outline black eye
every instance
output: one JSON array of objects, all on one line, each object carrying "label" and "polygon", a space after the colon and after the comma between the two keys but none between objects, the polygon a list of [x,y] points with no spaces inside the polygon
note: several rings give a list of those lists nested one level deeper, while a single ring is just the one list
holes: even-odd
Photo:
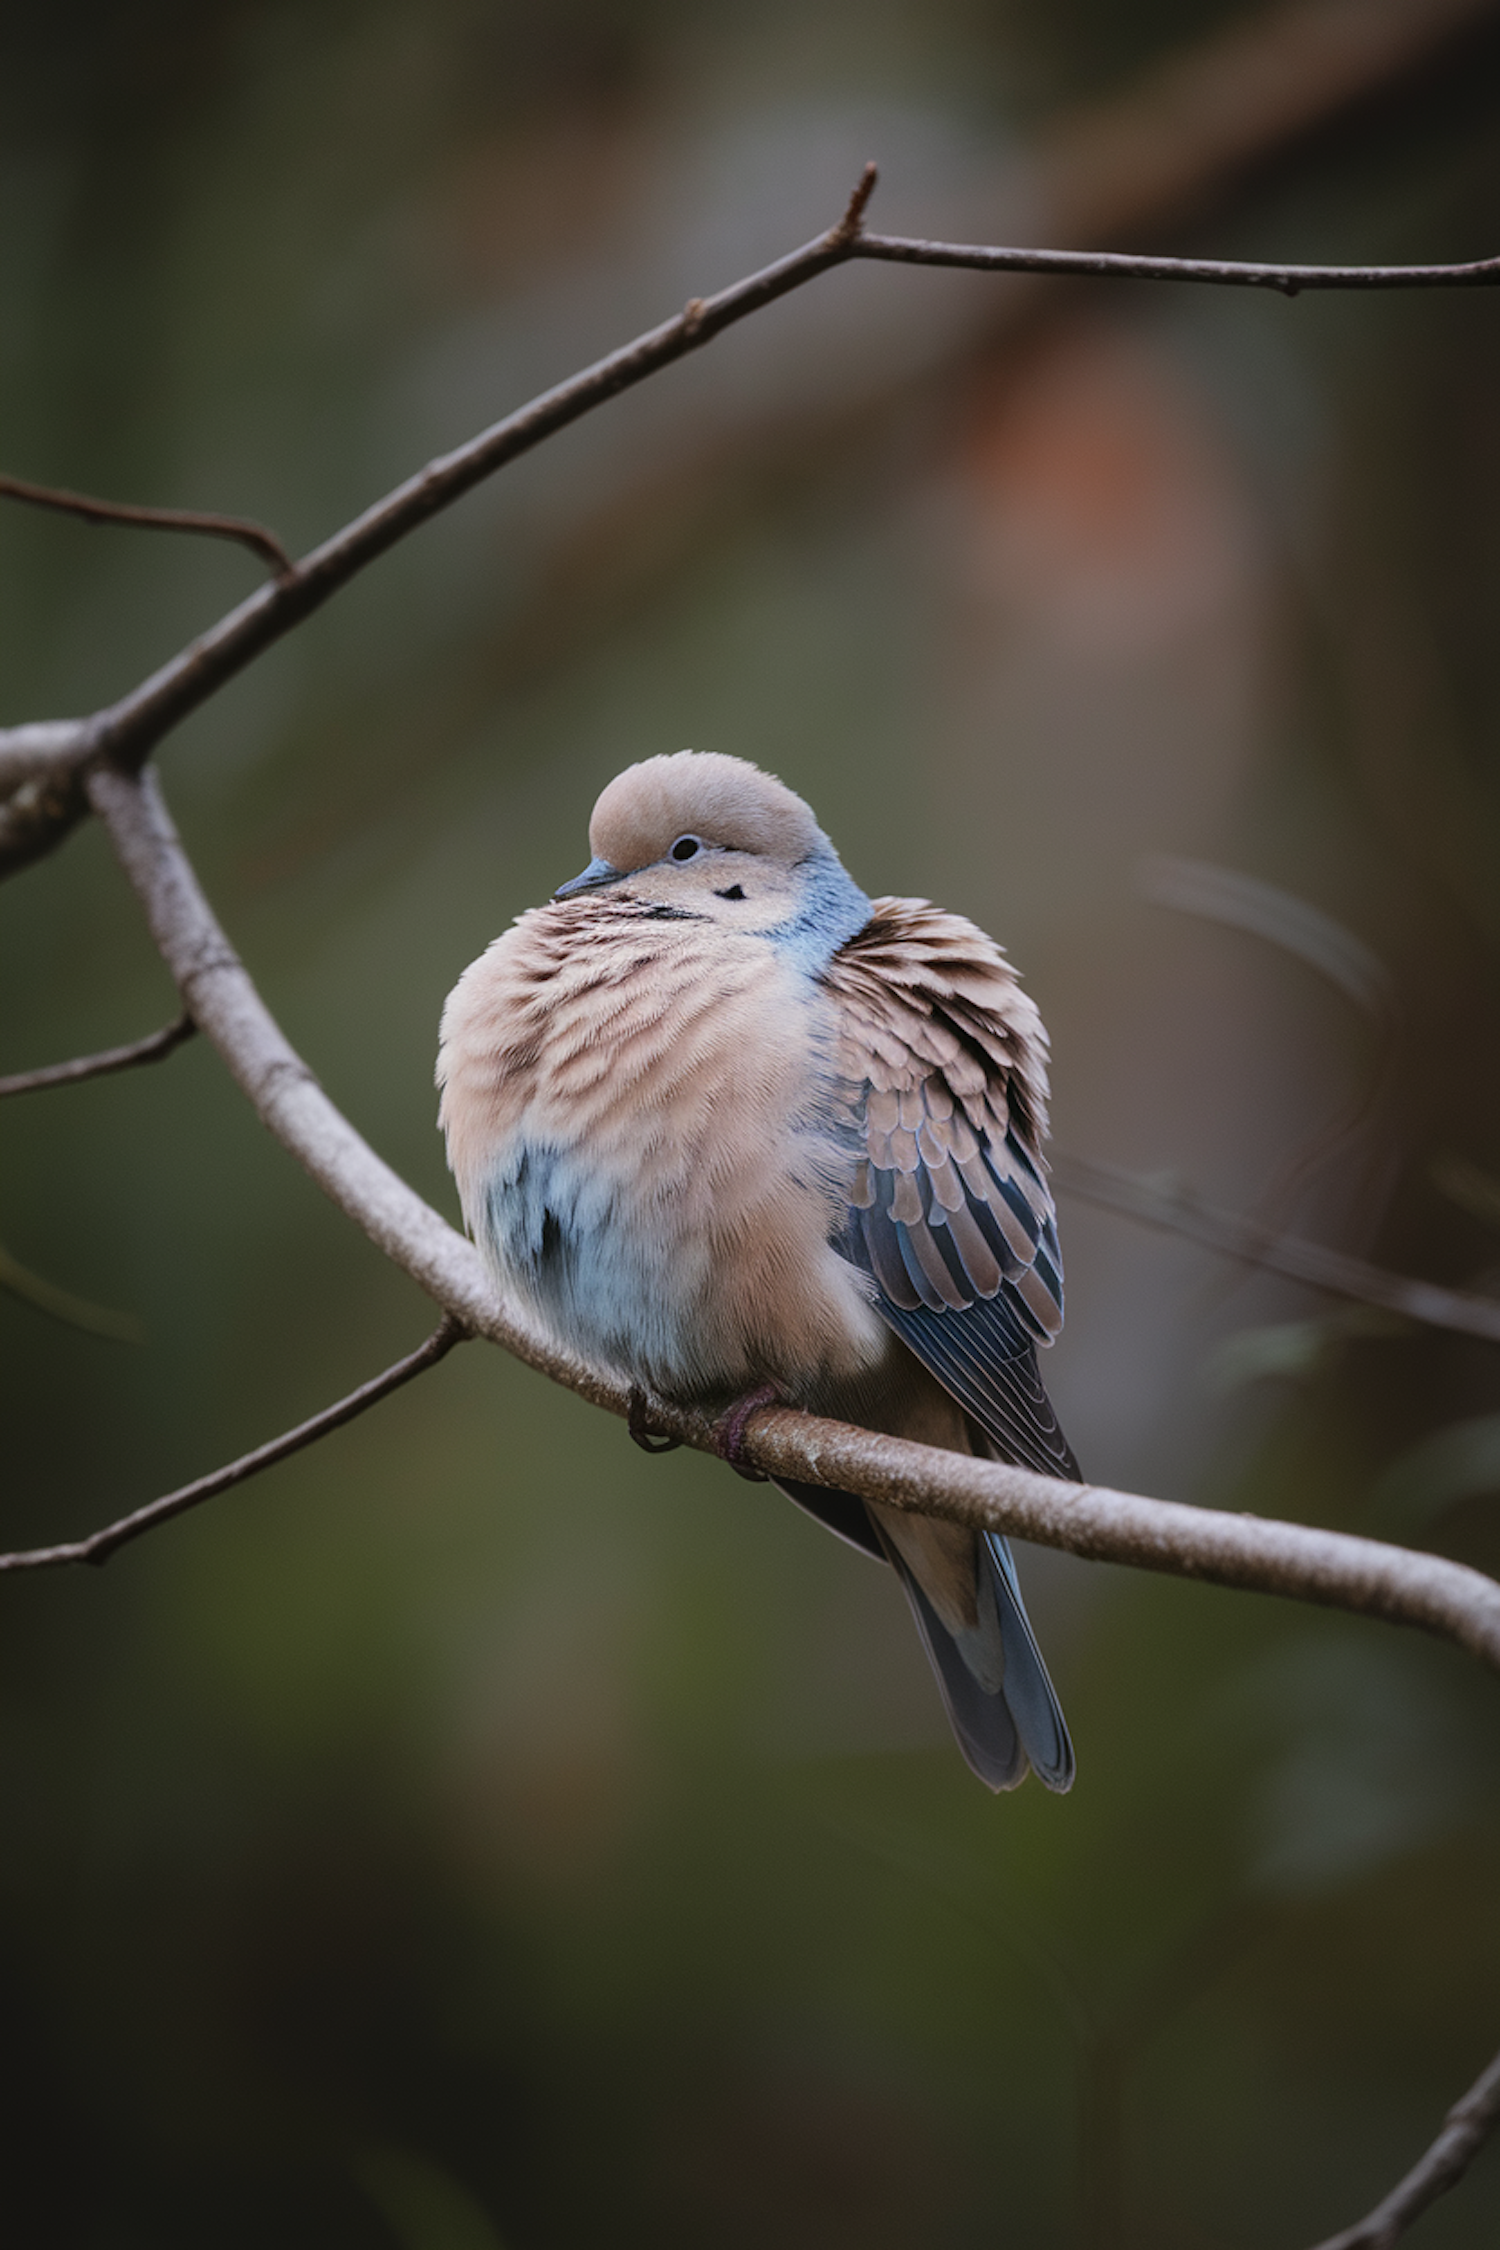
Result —
[{"label": "black eye", "polygon": [[670,848],[670,857],[676,862],[685,862],[695,857],[702,848],[701,840],[692,835],[685,835],[678,838]]}]

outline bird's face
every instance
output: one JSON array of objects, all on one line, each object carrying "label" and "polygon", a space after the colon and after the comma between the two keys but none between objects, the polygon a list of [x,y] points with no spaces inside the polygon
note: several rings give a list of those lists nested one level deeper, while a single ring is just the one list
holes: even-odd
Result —
[{"label": "bird's face", "polygon": [[717,844],[691,830],[682,830],[646,863],[622,869],[600,854],[580,876],[561,886],[554,896],[561,900],[594,891],[626,892],[634,899],[751,932],[768,932],[795,919],[802,907],[805,882],[798,869],[763,853]]},{"label": "bird's face", "polygon": [[861,925],[868,908],[805,803],[774,778],[735,758],[689,752],[649,760],[626,770],[603,792],[590,824],[591,864],[554,894],[558,899],[625,890],[634,899],[741,931],[769,936],[799,930],[838,897],[842,937]]}]

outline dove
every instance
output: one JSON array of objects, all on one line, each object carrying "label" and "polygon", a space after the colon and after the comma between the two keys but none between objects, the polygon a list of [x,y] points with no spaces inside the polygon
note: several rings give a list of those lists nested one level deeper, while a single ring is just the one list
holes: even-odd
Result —
[{"label": "dove", "polygon": [[[1037,1356],[1062,1327],[1062,1268],[1045,1163],[1048,1046],[1039,1014],[998,944],[968,920],[920,899],[866,896],[803,800],[774,776],[737,757],[687,751],[635,763],[606,786],[591,815],[589,866],[497,938],[459,979],[442,1013],[440,1120],[468,1229],[503,1289],[559,1344],[639,1394],[711,1412],[735,1463],[751,1411],[769,1400],[904,1438],[1076,1480],[1079,1471],[1042,1385]],[[786,1478],[774,1480],[785,1494],[857,1550],[895,1567],[963,1758],[992,1791],[1014,1788],[1030,1769],[1055,1792],[1072,1785],[1075,1755],[1004,1538]]]}]

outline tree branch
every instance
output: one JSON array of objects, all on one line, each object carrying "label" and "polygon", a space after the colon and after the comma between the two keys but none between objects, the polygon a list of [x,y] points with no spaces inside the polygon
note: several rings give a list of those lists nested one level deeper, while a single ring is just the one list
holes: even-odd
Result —
[{"label": "tree branch", "polygon": [[64,1062],[0,1077],[0,1099],[87,1080],[160,1061],[195,1034],[196,1027],[190,1014],[184,1011],[172,1023],[134,1042]]},{"label": "tree branch", "polygon": [[37,484],[0,472],[0,495],[48,510],[71,514],[92,522],[215,536],[245,545],[279,577],[293,570],[291,558],[271,531],[251,520],[221,514],[116,503],[62,489]]},{"label": "tree branch", "polygon": [[1500,1343],[1500,1301],[1395,1274],[1342,1252],[1275,1231],[1110,1165],[1058,1152],[1051,1159],[1052,1177],[1064,1192],[1187,1237],[1219,1253],[1343,1297],[1376,1306],[1424,1324]]},{"label": "tree branch", "polygon": [[[270,645],[298,625],[377,557],[501,468],[596,407],[706,344],[732,325],[838,265],[861,258],[987,271],[1227,284],[1282,290],[1492,285],[1500,281],[1500,258],[1452,266],[1314,267],[947,244],[863,234],[860,215],[875,183],[875,168],[868,165],[843,218],[825,234],[713,296],[692,299],[684,311],[541,395],[454,451],[433,461],[232,611],[119,702],[77,725],[69,743],[53,740],[46,758],[47,789],[32,802],[0,808],[0,872],[24,864],[56,842],[83,810],[80,792],[67,786],[70,772],[101,756],[137,771],[163,736]],[[8,758],[24,764],[36,751],[0,733],[0,775]]]},{"label": "tree branch", "polygon": [[115,1551],[162,1523],[243,1482],[339,1428],[437,1362],[471,1333],[463,1322],[447,1314],[423,1345],[330,1407],[233,1462],[130,1513],[80,1540],[0,1554],[0,1574],[86,1563],[101,1566]]},{"label": "tree branch", "polygon": [[603,403],[706,345],[725,330],[840,264],[862,257],[990,271],[1101,275],[1156,280],[1240,282],[1246,285],[1283,288],[1434,286],[1449,278],[1465,284],[1500,283],[1500,258],[1453,267],[1351,268],[1218,264],[1186,259],[1134,258],[1101,253],[973,247],[863,235],[859,217],[875,183],[875,167],[868,165],[845,216],[827,233],[712,296],[692,299],[684,311],[539,396],[452,452],[432,461],[295,565],[288,577],[254,595],[122,701],[99,715],[89,751],[137,771],[161,737],[261,651],[302,621],[376,558],[504,466]]},{"label": "tree branch", "polygon": [[1362,2221],[1317,2245],[1315,2250],[1390,2250],[1415,2219],[1460,2180],[1500,2123],[1500,2059],[1498,2055],[1448,2113],[1441,2132],[1415,2166]]}]

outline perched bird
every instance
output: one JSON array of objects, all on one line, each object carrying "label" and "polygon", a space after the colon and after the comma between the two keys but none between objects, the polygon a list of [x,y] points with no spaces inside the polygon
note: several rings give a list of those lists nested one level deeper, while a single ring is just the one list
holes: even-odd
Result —
[{"label": "perched bird", "polygon": [[[469,1228],[498,1277],[561,1344],[648,1394],[717,1412],[733,1459],[748,1407],[770,1398],[869,1428],[1070,1478],[1078,1471],[1040,1381],[1035,1353],[1062,1325],[1062,1272],[1045,1170],[1046,1036],[999,947],[970,922],[919,900],[865,896],[804,802],[774,777],[732,756],[686,752],[634,764],[603,790],[590,825],[591,864],[500,937],[465,971],[445,1006],[438,1074],[448,1151]],[[964,1758],[991,1789],[1013,1788],[1031,1767],[1055,1791],[1072,1784],[1073,1746],[1029,1623],[1006,1540],[788,1479],[780,1489],[847,1541],[897,1569]]]}]

